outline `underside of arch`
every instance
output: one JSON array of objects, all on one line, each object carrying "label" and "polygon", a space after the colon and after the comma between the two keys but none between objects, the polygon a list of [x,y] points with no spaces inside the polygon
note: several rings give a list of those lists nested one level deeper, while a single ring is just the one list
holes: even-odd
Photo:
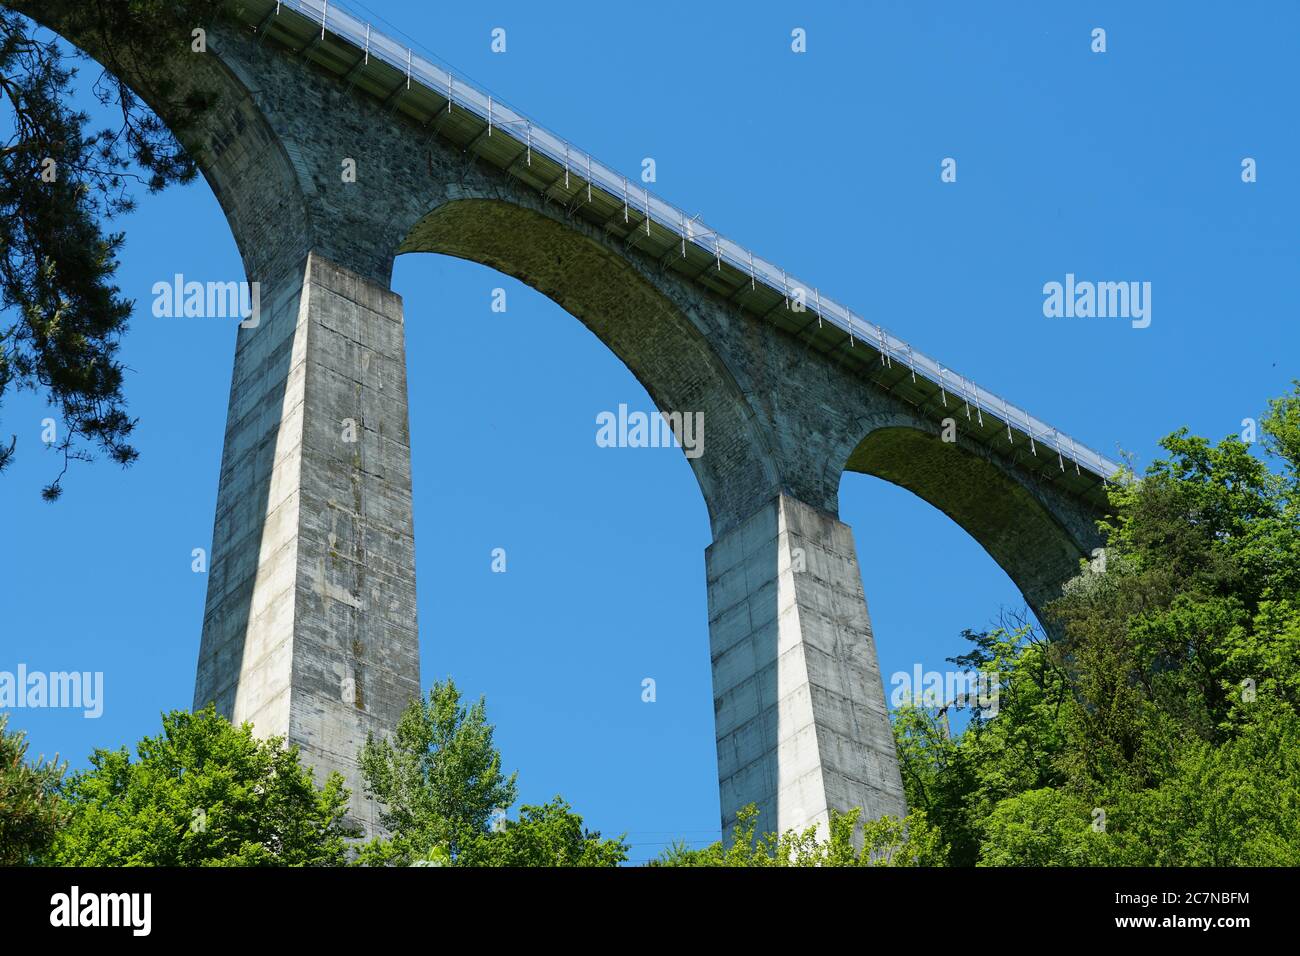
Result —
[{"label": "underside of arch", "polygon": [[[188,34],[176,37],[175,54],[164,61],[150,64],[150,69],[166,76],[176,84],[168,99],[179,104],[192,94],[201,94],[212,104],[191,127],[177,126],[166,101],[133,69],[128,58],[121,63],[124,81],[170,128],[194,160],[215,195],[232,230],[250,280],[266,282],[283,270],[297,268],[310,249],[310,223],[296,171],[282,143],[249,91],[255,84],[241,74],[238,58],[223,58],[216,49],[225,37],[221,23],[209,29],[209,53],[192,53]],[[101,64],[105,64],[104,38],[93,31],[95,15],[82,0],[4,0],[6,5],[56,34]]]},{"label": "underside of arch", "polygon": [[908,427],[883,427],[870,432],[851,454],[844,470],[875,476],[907,489],[936,507],[968,532],[1012,579],[1041,620],[1044,606],[1059,595],[1062,584],[1078,573],[1080,558],[1089,553],[1091,541],[1082,540],[1053,515],[1044,501],[1002,467],[936,435]]},{"label": "underside of arch", "polygon": [[704,334],[665,289],[652,282],[639,264],[585,234],[572,224],[515,203],[497,199],[456,199],[439,206],[414,225],[398,253],[433,252],[474,261],[516,278],[547,296],[587,326],[632,372],[662,412],[704,412],[704,454],[690,461],[705,497],[715,531],[749,515],[753,504],[777,492],[778,480],[741,391]]}]

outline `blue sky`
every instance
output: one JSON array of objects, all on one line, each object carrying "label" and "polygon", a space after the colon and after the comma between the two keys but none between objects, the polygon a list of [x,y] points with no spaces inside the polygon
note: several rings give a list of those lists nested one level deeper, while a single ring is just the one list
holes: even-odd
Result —
[{"label": "blue sky", "polygon": [[[653,156],[660,194],[967,376],[1114,459],[1122,448],[1148,463],[1160,436],[1182,425],[1216,438],[1237,431],[1296,375],[1297,133],[1293,118],[1300,8],[1291,3],[999,4],[916,3],[568,4],[562,17],[529,4],[453,5],[373,0],[350,8],[385,21],[536,120],[632,177]],[[532,289],[475,264],[425,254],[398,259],[392,284],[406,301],[423,684],[450,673],[469,695],[486,694],[508,768],[517,768],[526,803],[561,793],[601,831],[629,831],[634,860],[651,857],[674,835],[702,841],[717,836],[718,814],[703,556],[710,537],[705,507],[685,457],[673,449],[600,449],[593,440],[598,411],[653,406],[633,376],[579,323]],[[8,518],[0,563],[5,599],[0,668],[104,671],[105,713],[96,721],[65,710],[16,710],[11,725],[30,731],[33,749],[84,764],[89,751],[156,732],[160,711],[190,706],[206,579],[190,571],[191,549],[209,546],[235,335],[231,322],[153,318],[150,286],[179,272],[201,280],[243,278],[237,252],[214,196],[202,183],[143,199],[130,219],[119,279],[138,307],[123,349],[141,460],[125,473],[106,463],[74,467],[55,506],[38,497],[59,466],[38,442],[45,407],[30,395],[10,396],[0,411],[0,435],[19,435],[19,460],[0,481]],[[1007,577],[968,536],[925,502],[873,478],[845,476],[840,514],[854,529],[883,672],[944,668],[965,627],[982,627],[1023,602]],[[1152,325],[1139,331],[1122,320],[1044,318],[1042,286],[1065,277],[1152,283]],[[508,549],[509,573],[490,573],[492,548]],[[492,28],[507,29],[507,53],[489,52]],[[491,289],[507,289],[508,313],[490,311]],[[957,183],[939,182],[943,158],[957,159]],[[793,28],[807,30],[808,53],[790,52]],[[1092,28],[1107,29],[1107,52],[1090,52]],[[1258,183],[1241,182],[1242,158],[1257,160]],[[657,680],[657,702],[641,702],[642,678]]]}]

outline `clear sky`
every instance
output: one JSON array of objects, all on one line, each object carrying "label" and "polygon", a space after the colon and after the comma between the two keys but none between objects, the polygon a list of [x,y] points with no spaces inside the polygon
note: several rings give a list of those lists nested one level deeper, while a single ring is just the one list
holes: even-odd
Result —
[{"label": "clear sky", "polygon": [[[660,194],[955,369],[1113,459],[1123,450],[1149,463],[1158,437],[1183,425],[1215,438],[1238,431],[1297,375],[1297,186],[1300,5],[1276,3],[925,3],[921,2],[566,4],[561,12],[531,4],[367,0],[347,6],[405,35],[530,116],[632,177],[653,156]],[[507,766],[518,769],[525,802],[562,794],[599,830],[629,833],[636,861],[655,855],[670,838],[714,839],[719,821],[703,559],[710,537],[704,501],[680,450],[597,448],[595,416],[620,404],[650,411],[650,399],[624,366],[578,322],[535,291],[476,264],[423,254],[398,259],[392,283],[406,304],[423,685],[450,674],[469,695],[485,694]],[[19,435],[19,459],[0,482],[7,517],[1,554],[0,669],[104,671],[104,716],[19,709],[10,724],[30,731],[34,749],[84,765],[88,753],[157,732],[160,711],[190,707],[207,577],[190,572],[191,549],[210,546],[235,328],[221,319],[154,319],[150,286],[179,272],[204,281],[243,278],[235,246],[212,191],[203,182],[143,200],[129,220],[119,279],[138,307],[123,349],[141,460],[125,473],[106,463],[73,467],[57,505],[38,498],[59,465],[39,444],[44,405],[24,394],[0,407],[0,435]],[[883,672],[946,668],[944,658],[966,651],[958,635],[1024,603],[1013,585],[977,544],[933,507],[880,480],[849,474],[841,484],[841,518],[853,526]],[[1065,278],[1152,283],[1152,324],[1141,330],[1120,319],[1045,318],[1042,286]],[[490,551],[507,548],[509,572],[491,574]],[[492,28],[507,30],[507,53],[489,51]],[[508,312],[490,311],[492,288],[507,289]],[[642,678],[657,680],[657,702],[641,702]],[[940,182],[941,161],[957,160],[957,182]],[[1243,158],[1256,159],[1258,182],[1242,183]],[[790,51],[795,27],[807,30],[807,53]],[[1106,53],[1091,52],[1093,28],[1106,29]]]}]

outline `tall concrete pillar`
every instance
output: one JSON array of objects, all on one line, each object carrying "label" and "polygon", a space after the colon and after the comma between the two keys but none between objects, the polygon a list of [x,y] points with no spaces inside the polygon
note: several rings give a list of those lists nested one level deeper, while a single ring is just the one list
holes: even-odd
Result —
[{"label": "tall concrete pillar", "polygon": [[832,516],[783,493],[715,541],[706,551],[711,652],[723,831],[728,837],[739,810],[751,802],[759,807],[758,832],[798,830],[817,824],[824,839],[830,811],[862,807],[865,819],[906,813],[899,769],[851,529]]},{"label": "tall concrete pillar", "polygon": [[301,264],[262,286],[259,323],[239,331],[225,440],[194,706],[212,701],[236,723],[251,721],[260,736],[282,735],[298,747],[320,783],[329,769],[340,769],[352,793],[350,819],[371,835],[381,833],[375,802],[366,798],[355,758],[368,732],[389,734],[406,703],[419,692],[409,434],[402,303],[391,291],[313,253]]}]

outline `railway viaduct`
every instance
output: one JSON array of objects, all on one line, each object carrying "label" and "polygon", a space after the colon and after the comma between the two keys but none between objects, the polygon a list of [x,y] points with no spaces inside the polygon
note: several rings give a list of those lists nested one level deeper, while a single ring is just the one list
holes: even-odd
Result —
[{"label": "railway viaduct", "polygon": [[[539,289],[589,328],[635,374],[661,410],[704,413],[706,453],[690,461],[708,508],[714,539],[705,556],[723,830],[747,802],[760,805],[760,830],[807,826],[854,805],[874,817],[906,810],[852,531],[838,519],[838,487],[844,470],[874,475],[910,490],[946,513],[981,544],[1039,611],[1101,541],[1095,527],[1115,465],[727,239],[523,116],[325,0],[235,0],[206,30],[206,53],[193,53],[189,29],[177,36],[172,75],[218,97],[199,125],[179,132],[224,210],[251,282],[260,284],[261,315],[238,330],[195,697],[264,734],[285,735],[317,771],[340,770],[353,792],[352,818],[371,834],[383,831],[357,770],[356,752],[368,732],[387,734],[419,686],[413,520],[402,301],[389,289],[394,257],[405,253],[441,253],[485,264]],[[95,56],[97,39],[80,28],[79,0],[4,0]]]}]

